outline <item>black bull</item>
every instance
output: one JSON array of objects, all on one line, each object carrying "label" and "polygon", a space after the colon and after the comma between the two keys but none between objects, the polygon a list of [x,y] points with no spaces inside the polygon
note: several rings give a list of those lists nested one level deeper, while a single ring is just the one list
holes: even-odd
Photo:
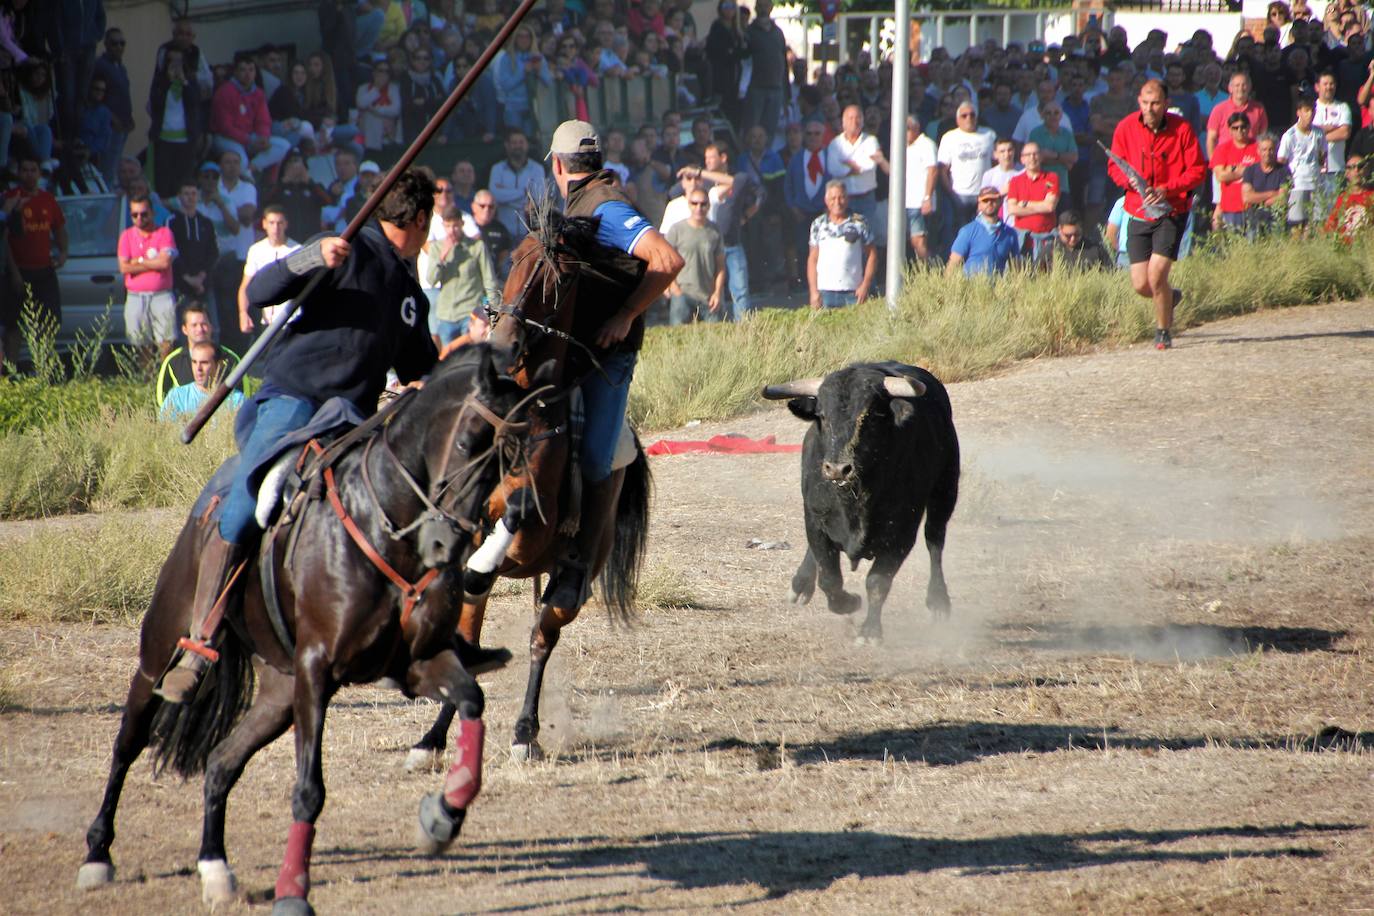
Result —
[{"label": "black bull", "polygon": [[958,441],[947,392],[940,381],[923,369],[893,362],[852,364],[821,379],[802,380],[764,388],[765,398],[788,399],[792,414],[811,423],[804,439],[801,480],[808,550],[792,579],[792,601],[803,605],[811,601],[818,581],[832,612],[849,615],[860,609],[861,598],[844,590],[839,553],[844,552],[854,570],[860,560],[873,559],[866,581],[868,612],[858,634],[859,642],[876,642],[882,638],[881,612],[893,579],[914,544],[923,515],[930,566],[926,605],[935,614],[948,616],[950,605],[941,560],[947,524],[957,501],[960,462]]}]

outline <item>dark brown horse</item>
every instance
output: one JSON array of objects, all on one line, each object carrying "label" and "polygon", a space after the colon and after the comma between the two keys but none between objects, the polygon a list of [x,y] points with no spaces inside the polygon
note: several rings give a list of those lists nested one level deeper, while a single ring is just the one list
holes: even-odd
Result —
[{"label": "dark brown horse", "polygon": [[[241,613],[229,614],[214,646],[219,656],[194,699],[186,704],[166,704],[151,692],[187,627],[200,550],[214,521],[193,510],[164,566],[142,628],[139,666],[130,685],[102,805],[87,835],[88,855],[77,884],[91,888],[114,880],[110,855],[116,808],[127,769],[150,743],[159,765],[186,775],[205,769],[203,832],[198,860],[205,903],[227,902],[237,892],[223,846],[227,796],[253,754],[295,725],[297,775],[292,801],[293,822],[276,890],[274,913],[306,913],[313,828],[325,800],[321,755],[325,710],[339,686],[391,678],[408,694],[455,704],[462,719],[455,762],[441,793],[426,796],[419,809],[424,848],[434,852],[451,842],[480,786],[484,696],[473,675],[509,660],[506,650],[484,652],[456,637],[463,572],[487,499],[522,454],[529,425],[522,420],[532,393],[496,371],[509,359],[483,344],[442,363],[421,391],[407,393],[382,424],[343,453],[294,506],[296,532],[280,521],[264,535],[264,548],[246,569]],[[274,615],[257,581],[263,563],[270,563],[278,586],[280,615]]]},{"label": "dark brown horse", "polygon": [[[488,596],[495,577],[524,578],[557,573],[578,523],[599,528],[599,548],[587,562],[588,581],[600,581],[605,604],[612,615],[627,620],[633,613],[638,576],[646,541],[650,479],[647,461],[636,439],[634,461],[611,474],[605,517],[578,516],[579,471],[570,465],[569,400],[563,396],[544,399],[530,411],[530,457],[522,473],[507,476],[489,501],[489,518],[503,520],[469,567],[458,633],[470,645],[479,645]],[[522,384],[530,385],[526,367],[556,365],[550,380],[566,393],[582,376],[598,370],[593,356],[573,339],[605,320],[591,308],[610,289],[631,287],[636,281],[632,267],[615,263],[595,241],[596,221],[564,217],[546,204],[539,209],[530,235],[517,247],[492,336],[493,344],[522,348],[514,376]],[[514,729],[512,753],[518,760],[539,756],[539,704],[545,668],[563,628],[578,616],[584,599],[560,607],[549,599],[557,592],[551,585],[539,603],[538,619],[530,636],[530,668],[524,703]],[[454,712],[453,704],[445,704],[433,726],[412,750],[406,764],[410,770],[438,766]],[[483,576],[472,569],[485,563],[493,572]]]}]

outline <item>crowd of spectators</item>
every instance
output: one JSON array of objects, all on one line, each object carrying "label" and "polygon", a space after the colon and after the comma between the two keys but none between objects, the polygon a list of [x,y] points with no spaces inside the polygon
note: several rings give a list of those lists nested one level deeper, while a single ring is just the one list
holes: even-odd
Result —
[{"label": "crowd of spectators", "polygon": [[[907,257],[967,272],[997,271],[1019,257],[1038,263],[1121,264],[1128,220],[1101,151],[1149,78],[1166,84],[1169,106],[1194,125],[1214,178],[1200,189],[1185,251],[1193,234],[1328,224],[1347,235],[1361,222],[1366,174],[1346,161],[1374,153],[1374,62],[1367,11],[1354,0],[1333,0],[1319,22],[1303,4],[1270,3],[1268,25],[1219,47],[1204,29],[1179,42],[1156,28],[1131,47],[1124,29],[1090,25],[1056,44],[985,41],[957,55],[938,47],[911,69],[905,150],[889,148],[892,65],[863,53],[837,66],[807,68],[772,17],[772,0],[755,0],[753,10],[722,0],[711,22],[697,23],[688,0],[545,0],[518,29],[445,124],[436,142],[460,151],[480,142],[503,152],[489,169],[455,153],[440,169],[433,227],[416,272],[432,299],[432,330],[441,346],[466,333],[470,311],[499,288],[524,229],[527,196],[554,192],[541,152],[554,125],[539,123],[537,96],[559,94],[566,113],[586,115],[588,92],[609,79],[667,80],[673,107],[636,124],[600,124],[605,158],[641,211],[691,256],[692,272],[669,291],[671,322],[745,317],[762,295],[807,295],[813,307],[843,305],[873,293],[884,257]],[[67,251],[61,211],[51,194],[117,193],[131,340],[166,355],[181,324],[169,301],[207,306],[219,341],[241,349],[255,329],[241,292],[252,272],[318,232],[342,230],[380,179],[381,166],[420,131],[516,6],[509,0],[320,0],[318,48],[264,46],[215,62],[200,50],[193,21],[176,18],[148,86],[132,86],[123,59],[126,38],[98,0],[0,0],[0,175],[18,184],[7,192],[6,302],[0,322],[13,329],[17,282],[27,283],[40,304],[60,314],[55,273]],[[903,207],[906,238],[887,239],[887,210]],[[892,157],[906,156],[906,187],[889,188]],[[135,102],[147,115],[147,137],[131,138]]]}]

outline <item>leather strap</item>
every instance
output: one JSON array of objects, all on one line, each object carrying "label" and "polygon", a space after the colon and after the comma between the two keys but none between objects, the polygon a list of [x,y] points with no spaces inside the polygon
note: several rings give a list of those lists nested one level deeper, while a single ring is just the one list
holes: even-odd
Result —
[{"label": "leather strap", "polygon": [[369,561],[400,590],[403,596],[401,627],[404,628],[423,593],[439,574],[439,569],[429,569],[417,582],[411,583],[392,567],[370,543],[363,532],[347,512],[339,496],[332,467],[325,467],[324,474],[327,494],[331,507],[356,545]]}]

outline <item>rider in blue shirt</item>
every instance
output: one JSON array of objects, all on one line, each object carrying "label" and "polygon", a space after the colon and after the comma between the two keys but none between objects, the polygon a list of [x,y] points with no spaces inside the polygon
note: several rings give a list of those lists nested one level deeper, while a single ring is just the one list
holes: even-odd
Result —
[{"label": "rider in blue shirt", "polygon": [[582,385],[585,419],[581,458],[584,486],[581,523],[576,540],[576,554],[561,568],[551,600],[555,607],[577,607],[586,596],[587,569],[604,532],[603,521],[610,516],[607,503],[617,497],[608,483],[613,457],[625,414],[629,388],[644,332],[643,313],[667,288],[684,264],[682,257],[631,203],[611,170],[603,169],[602,147],[596,131],[588,122],[573,120],[562,123],[553,134],[550,151],[554,181],[567,201],[566,214],[572,217],[599,217],[598,242],[635,260],[638,283],[621,302],[597,302],[598,308],[578,308],[572,335],[590,347],[605,373],[592,373]]}]

